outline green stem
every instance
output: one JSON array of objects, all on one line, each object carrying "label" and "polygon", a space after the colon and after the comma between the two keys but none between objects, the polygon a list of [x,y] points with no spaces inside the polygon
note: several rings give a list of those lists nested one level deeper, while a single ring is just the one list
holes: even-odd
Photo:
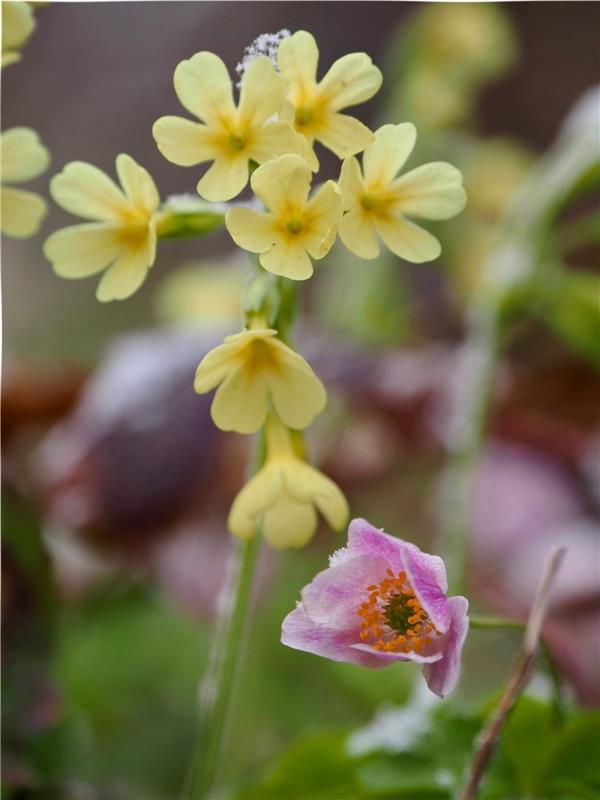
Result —
[{"label": "green stem", "polygon": [[507,618],[495,617],[490,617],[474,615],[470,615],[469,620],[470,627],[477,629],[514,629],[523,630],[525,627],[525,623],[517,620],[512,620]]},{"label": "green stem", "polygon": [[498,317],[494,306],[485,305],[472,309],[470,333],[464,347],[462,367],[456,386],[459,396],[454,398],[454,406],[450,423],[449,461],[441,481],[440,522],[442,541],[441,545],[450,578],[452,592],[461,592],[464,585],[467,560],[470,502],[473,478],[481,450],[491,396],[498,349],[499,330]]},{"label": "green stem", "polygon": [[[183,800],[207,800],[218,776],[218,770],[238,665],[243,659],[244,633],[247,629],[253,579],[257,556],[260,546],[260,530],[253,538],[244,542],[236,542],[236,549],[230,564],[223,595],[227,600],[216,628],[218,634],[214,641],[209,664],[202,682],[201,691],[200,726],[195,754],[184,787]],[[264,461],[264,441],[261,435],[250,474],[256,473]]]}]

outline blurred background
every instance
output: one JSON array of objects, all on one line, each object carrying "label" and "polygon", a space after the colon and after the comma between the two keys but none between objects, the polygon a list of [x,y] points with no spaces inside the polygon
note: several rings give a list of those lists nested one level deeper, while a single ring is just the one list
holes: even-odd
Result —
[{"label": "blurred background", "polygon": [[[27,186],[46,196],[48,179],[71,160],[90,161],[113,175],[116,154],[127,151],[151,172],[163,197],[194,191],[200,170],[175,167],[160,156],[150,132],[158,116],[182,113],[171,84],[175,65],[198,50],[213,49],[233,71],[246,46],[261,32],[308,29],[317,37],[321,55],[319,75],[347,51],[366,50],[385,73],[382,91],[355,113],[369,125],[413,121],[420,137],[410,165],[447,159],[463,170],[469,202],[462,216],[436,227],[444,252],[438,263],[411,266],[390,255],[364,263],[337,245],[305,292],[297,344],[328,388],[329,406],[307,435],[313,459],[342,486],[354,513],[426,549],[437,548],[445,523],[439,488],[453,455],[452,425],[463,356],[482,315],[492,316],[502,331],[491,394],[490,424],[477,455],[472,498],[464,511],[471,533],[468,593],[475,609],[524,618],[549,545],[566,540],[570,548],[545,633],[565,701],[574,709],[593,708],[600,700],[599,404],[600,296],[598,277],[597,166],[567,176],[536,233],[536,264],[524,281],[490,271],[493,255],[520,230],[519,209],[543,206],[553,164],[564,164],[582,130],[598,149],[599,5],[574,2],[488,4],[220,2],[74,3],[38,4],[36,30],[23,51],[23,61],[2,72],[2,129],[24,124],[37,130],[52,156],[51,170]],[[94,279],[67,283],[54,276],[40,249],[45,237],[71,218],[53,206],[38,237],[27,241],[3,239],[3,750],[3,798],[175,798],[194,742],[198,677],[205,665],[229,543],[224,519],[244,476],[247,440],[215,431],[209,416],[210,398],[193,394],[192,377],[197,361],[225,335],[240,329],[239,300],[250,266],[223,231],[195,241],[160,242],[156,263],[142,289],[126,303],[98,304]],[[235,797],[323,797],[318,786],[332,786],[327,797],[450,797],[447,782],[406,784],[406,764],[361,762],[387,723],[382,721],[368,750],[355,735],[358,789],[339,776],[354,769],[343,759],[319,763],[320,751],[337,752],[342,734],[365,728],[381,706],[406,703],[419,679],[408,666],[374,673],[285,649],[278,643],[281,619],[342,539],[323,529],[302,552],[261,553],[254,612],[222,780]],[[517,634],[473,632],[457,699],[462,728],[454,727],[451,740],[470,744],[473,720],[502,682],[519,645]],[[508,798],[510,752],[487,797]],[[526,776],[529,797],[568,796],[545,793]],[[335,160],[324,157],[323,175],[337,178]],[[459,757],[441,771],[462,770]]]}]

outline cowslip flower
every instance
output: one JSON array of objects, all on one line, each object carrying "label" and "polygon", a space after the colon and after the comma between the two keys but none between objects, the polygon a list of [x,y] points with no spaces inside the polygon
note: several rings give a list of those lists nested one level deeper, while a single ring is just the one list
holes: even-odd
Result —
[{"label": "cowslip flower", "polygon": [[318,83],[316,77],[319,53],[315,39],[310,33],[301,30],[281,42],[278,52],[278,63],[280,71],[289,83],[287,103],[283,110],[284,118],[289,118],[298,132],[304,136],[306,146],[302,153],[308,160],[312,170],[317,172],[319,163],[314,151],[314,142],[318,141],[342,159],[361,151],[372,141],[373,134],[365,125],[355,118],[339,113],[343,109],[369,100],[381,88],[382,74],[366,53],[350,53],[337,60]]},{"label": "cowslip flower", "polygon": [[259,525],[263,536],[270,545],[277,549],[300,548],[306,545],[313,536],[317,526],[317,509],[334,530],[341,530],[348,520],[348,506],[344,495],[334,482],[301,459],[294,448],[290,433],[281,423],[277,417],[271,414],[266,425],[267,461],[258,473],[244,486],[235,499],[228,518],[228,526],[232,533],[243,540],[255,535]]},{"label": "cowslip flower", "polygon": [[2,67],[18,62],[21,58],[19,50],[26,42],[35,28],[35,21],[32,8],[27,2],[2,2],[2,56],[1,63]]},{"label": "cowslip flower", "polygon": [[73,214],[94,221],[65,228],[52,234],[44,243],[44,253],[52,264],[57,275],[69,279],[85,278],[106,269],[97,289],[96,296],[99,301],[121,300],[133,294],[143,282],[155,259],[156,247],[155,213],[159,204],[159,195],[150,174],[129,155],[121,154],[116,158],[116,168],[121,187],[117,186],[104,172],[89,163],[71,162],[50,182],[50,191],[53,198],[61,207]]},{"label": "cowslip flower", "polygon": [[268,57],[260,56],[251,61],[243,74],[238,105],[234,104],[232,85],[226,66],[216,54],[203,51],[180,63],[174,73],[175,90],[182,105],[202,122],[198,123],[175,116],[162,117],[154,124],[153,134],[160,152],[171,162],[181,166],[191,166],[209,161],[214,162],[198,183],[197,190],[202,197],[211,201],[229,200],[239,194],[247,184],[250,160],[261,164],[276,156],[300,150],[300,139],[289,123],[273,119],[279,112],[285,93],[285,83]]},{"label": "cowslip flower", "polygon": [[334,181],[328,181],[309,199],[311,172],[305,160],[297,155],[289,154],[270,161],[257,169],[252,175],[251,182],[252,189],[267,208],[267,213],[248,208],[232,208],[226,214],[226,225],[235,243],[247,250],[260,254],[260,264],[269,272],[296,280],[308,279],[314,273],[311,258],[320,259],[328,253],[334,243],[341,215],[341,195]]},{"label": "cowslip flower", "polygon": [[465,206],[466,198],[460,171],[448,163],[434,162],[423,165],[398,178],[396,176],[411,153],[416,140],[416,129],[411,123],[405,123],[398,125],[384,125],[376,131],[374,142],[364,151],[362,172],[355,157],[344,160],[339,183],[343,198],[344,215],[340,224],[339,234],[342,241],[350,251],[364,259],[375,259],[380,251],[377,234],[394,254],[410,262],[419,263],[436,259],[441,253],[440,242],[431,234],[406,218],[413,217],[435,220],[448,219],[458,214]]},{"label": "cowslip flower", "polygon": [[415,545],[385,534],[361,518],[351,521],[348,534],[348,546],[331,555],[329,568],[319,574],[302,591],[300,604],[283,621],[281,642],[285,645],[336,660],[379,669],[397,661],[411,661],[420,664],[429,689],[442,698],[454,689],[460,673],[461,653],[468,629],[468,600],[463,596],[446,597],[447,583],[445,568],[441,558],[424,553]]},{"label": "cowslip flower", "polygon": [[36,177],[46,169],[50,160],[48,150],[42,145],[36,132],[31,129],[23,127],[15,127],[0,134],[0,175],[2,182],[0,190],[0,203],[1,207],[0,226],[2,233],[17,238],[25,238],[35,234],[47,212],[47,205],[43,198],[34,193],[4,185],[24,182]]},{"label": "cowslip flower", "polygon": [[218,386],[211,408],[211,415],[216,426],[222,430],[248,434],[256,432],[263,426],[271,403],[279,416],[289,428],[305,429],[326,405],[326,394],[323,385],[305,360],[276,337],[278,331],[264,327],[257,327],[226,337],[223,343],[212,350],[202,359],[196,371],[194,388],[197,393],[202,394]]}]

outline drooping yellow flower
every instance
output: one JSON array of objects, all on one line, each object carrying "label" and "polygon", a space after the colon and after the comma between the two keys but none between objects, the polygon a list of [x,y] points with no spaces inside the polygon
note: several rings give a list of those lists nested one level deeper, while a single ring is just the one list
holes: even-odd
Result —
[{"label": "drooping yellow flower", "polygon": [[222,430],[248,434],[258,431],[263,425],[271,403],[286,425],[294,429],[305,429],[326,405],[326,394],[323,385],[305,360],[277,338],[277,331],[264,327],[245,330],[238,334],[226,337],[223,343],[208,353],[201,361],[196,372],[194,386],[196,393],[205,393],[218,386],[211,408],[211,415],[216,426]]},{"label": "drooping yellow flower", "polygon": [[313,148],[314,140],[318,141],[331,150],[341,159],[362,151],[372,140],[373,134],[367,127],[355,118],[339,113],[343,109],[369,100],[381,88],[382,74],[366,53],[350,53],[337,60],[319,83],[316,78],[319,54],[315,38],[307,31],[299,31],[279,44],[278,62],[281,73],[290,83],[287,97],[289,117],[298,132],[305,137],[307,148],[302,154],[306,156],[314,172],[320,166]]},{"label": "drooping yellow flower", "polygon": [[413,149],[416,138],[416,129],[410,122],[398,125],[384,125],[375,133],[375,140],[364,152],[362,173],[356,158],[352,157],[343,162],[340,180],[345,213],[340,224],[340,238],[349,250],[362,258],[373,259],[379,255],[378,234],[389,249],[398,256],[410,262],[419,263],[436,259],[441,253],[440,243],[433,235],[406,218],[411,217],[441,220],[453,217],[465,207],[466,199],[460,171],[450,164],[443,162],[432,162],[412,170],[401,177],[395,178]]},{"label": "drooping yellow flower", "polygon": [[285,92],[285,83],[268,57],[260,56],[250,62],[242,77],[239,104],[234,103],[232,85],[226,66],[218,56],[209,52],[199,52],[190,59],[181,62],[175,70],[174,85],[179,100],[188,111],[201,120],[202,124],[174,116],[161,117],[154,125],[153,134],[160,152],[170,161],[181,166],[191,166],[209,161],[214,162],[196,186],[199,194],[209,201],[227,201],[239,194],[247,184],[250,160],[260,164],[285,153],[300,152],[300,139],[289,123],[273,119],[280,111]]},{"label": "drooping yellow flower", "polygon": [[2,2],[2,67],[18,62],[21,58],[19,50],[25,43],[35,28],[35,21],[32,9],[27,2],[6,1]]},{"label": "drooping yellow flower", "polygon": [[0,229],[4,234],[17,238],[25,238],[36,234],[47,211],[47,205],[44,199],[37,194],[8,186],[4,184],[25,182],[36,177],[46,169],[50,160],[48,150],[42,145],[36,132],[29,128],[15,127],[0,134],[0,179],[2,183],[0,191]]},{"label": "drooping yellow flower", "polygon": [[44,253],[51,262],[57,275],[69,279],[83,278],[106,270],[97,288],[96,296],[99,301],[122,300],[133,294],[143,282],[155,259],[156,245],[155,214],[159,204],[159,195],[151,176],[130,155],[120,154],[115,161],[120,187],[101,170],[90,164],[82,162],[73,162],[67,165],[61,173],[52,179],[50,189],[53,199],[66,210],[73,214],[94,221],[65,228],[52,234],[44,243]]},{"label": "drooping yellow flower", "polygon": [[328,181],[309,199],[311,172],[305,160],[300,156],[289,154],[273,160],[258,168],[252,175],[251,184],[253,190],[267,208],[267,213],[248,208],[232,208],[226,214],[226,225],[234,241],[242,248],[260,254],[260,264],[269,272],[296,280],[308,279],[314,273],[311,258],[320,259],[328,253],[334,242],[341,216],[341,194],[333,181]]},{"label": "drooping yellow flower", "polygon": [[334,530],[341,530],[346,524],[349,514],[348,504],[343,494],[335,483],[316,469],[303,461],[295,451],[289,432],[274,415],[270,415],[266,426],[267,448],[267,461],[261,470],[244,486],[235,499],[229,514],[228,525],[232,533],[243,540],[255,535],[259,524],[263,535],[270,545],[276,549],[299,548],[307,544],[314,534],[317,526],[317,510],[321,513]]}]

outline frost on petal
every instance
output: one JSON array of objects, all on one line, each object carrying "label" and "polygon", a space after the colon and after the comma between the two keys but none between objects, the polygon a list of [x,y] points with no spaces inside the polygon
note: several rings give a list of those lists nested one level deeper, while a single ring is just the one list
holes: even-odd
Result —
[{"label": "frost on petal", "polygon": [[468,600],[460,595],[448,599],[451,617],[451,625],[444,642],[443,658],[434,664],[426,665],[423,670],[424,677],[430,690],[439,696],[444,697],[453,691],[460,675],[462,651],[469,627],[468,609],[469,605]]}]

